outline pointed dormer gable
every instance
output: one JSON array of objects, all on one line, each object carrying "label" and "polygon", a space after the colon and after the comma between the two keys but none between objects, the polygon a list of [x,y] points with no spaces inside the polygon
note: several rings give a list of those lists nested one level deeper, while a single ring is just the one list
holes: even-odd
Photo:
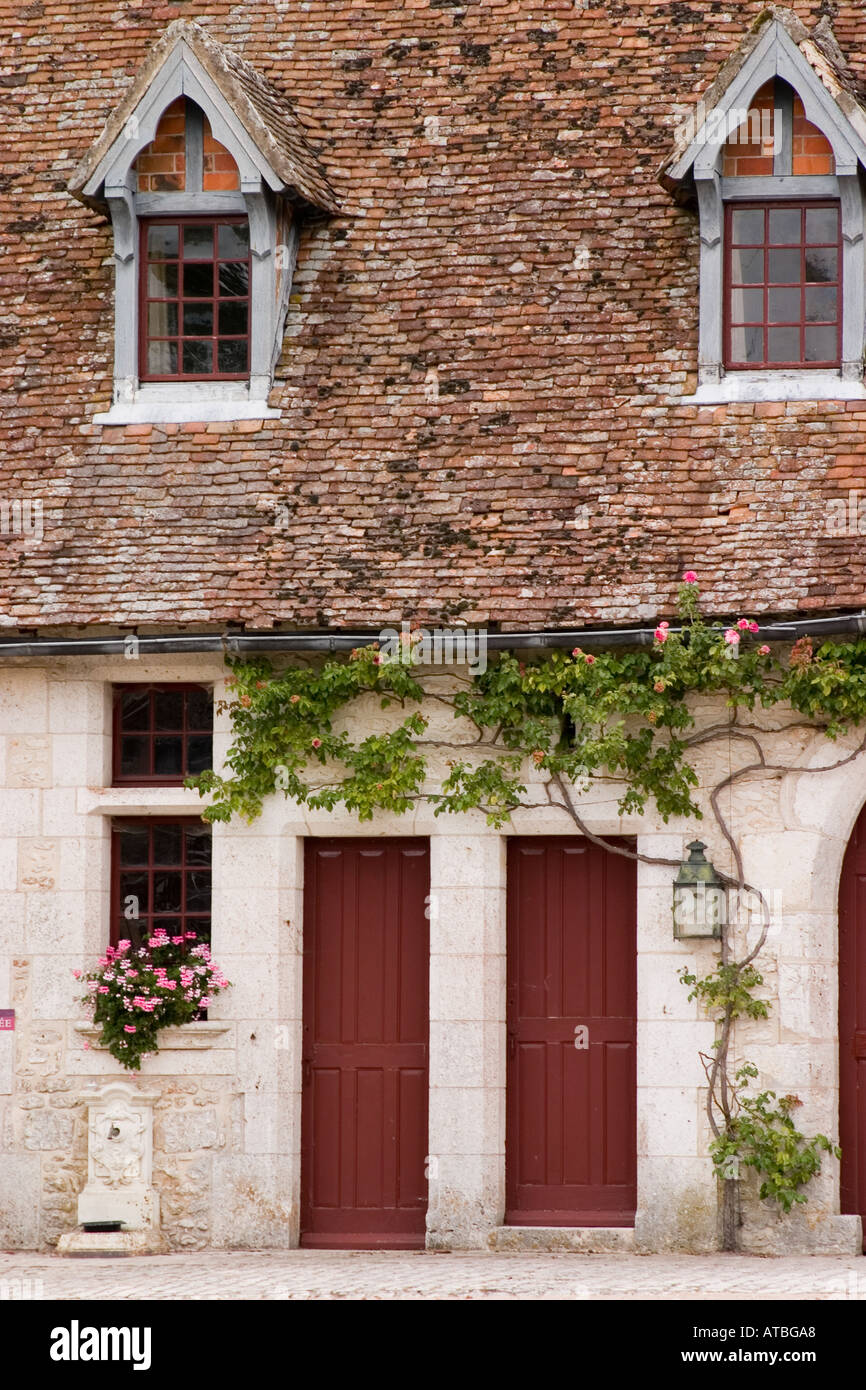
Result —
[{"label": "pointed dormer gable", "polygon": [[172,103],[183,97],[195,103],[207,116],[215,139],[230,152],[240,171],[242,187],[264,184],[273,192],[335,214],[339,205],[321,162],[285,96],[243,59],[213,38],[196,22],[174,20],[150,52],[121,104],[112,113],[98,139],[77,166],[69,182],[70,193],[93,206],[107,201],[106,189],[123,184],[138,154],[154,140],[161,116]]}]

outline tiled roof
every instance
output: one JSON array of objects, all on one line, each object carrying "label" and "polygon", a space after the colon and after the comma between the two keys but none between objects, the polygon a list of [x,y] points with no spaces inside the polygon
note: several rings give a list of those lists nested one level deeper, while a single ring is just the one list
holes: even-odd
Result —
[{"label": "tiled roof", "polygon": [[[0,65],[4,134],[0,163],[0,505],[0,622],[8,628],[375,625],[403,617],[499,622],[507,628],[639,622],[670,611],[682,569],[695,568],[716,612],[806,613],[860,606],[866,598],[864,540],[856,531],[828,534],[828,503],[866,489],[866,402],[682,406],[696,373],[698,229],[694,213],[676,205],[655,178],[689,98],[705,91],[760,12],[760,3],[577,3],[573,0],[251,0],[225,7],[191,0],[182,7],[289,99],[303,133],[319,152],[344,214],[307,219],[274,394],[282,419],[229,425],[102,428],[91,420],[112,398],[112,232],[105,217],[71,200],[66,185],[177,8],[157,1],[119,10],[114,0],[58,8],[50,1],[17,7]],[[862,4],[839,0],[833,30],[858,79],[866,77]],[[14,506],[24,498],[41,501],[43,536],[14,534]],[[795,15],[813,27],[813,0],[796,0]]]}]

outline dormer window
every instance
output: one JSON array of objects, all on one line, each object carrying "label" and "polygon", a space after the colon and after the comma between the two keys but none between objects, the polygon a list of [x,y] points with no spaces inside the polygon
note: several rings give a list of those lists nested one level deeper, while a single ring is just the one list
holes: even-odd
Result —
[{"label": "dormer window", "polygon": [[337,212],[335,198],[322,168],[285,97],[242,60],[189,21],[175,21],[157,45],[127,97],[73,177],[70,191],[92,206],[109,209],[114,229],[115,287],[115,363],[113,404],[94,421],[105,424],[278,417],[267,401],[280,351],[298,242],[298,229],[305,207]]},{"label": "dormer window", "polygon": [[661,181],[682,203],[694,205],[698,213],[701,245],[699,306],[698,383],[692,402],[864,398],[864,351],[866,347],[866,209],[861,172],[866,166],[866,108],[825,19],[810,33],[788,10],[764,10],[742,46],[680,132],[677,151],[660,172]]}]

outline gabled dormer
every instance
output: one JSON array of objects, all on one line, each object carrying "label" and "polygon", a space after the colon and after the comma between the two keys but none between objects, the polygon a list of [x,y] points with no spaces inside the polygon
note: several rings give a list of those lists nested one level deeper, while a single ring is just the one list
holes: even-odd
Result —
[{"label": "gabled dormer", "polygon": [[700,227],[700,323],[697,401],[863,398],[866,339],[864,172],[866,168],[866,92],[849,69],[825,18],[811,32],[788,10],[773,7],[765,11],[678,131],[674,152],[660,171],[660,181],[679,201],[697,207]]},{"label": "gabled dormer", "polygon": [[149,55],[127,95],[69,181],[70,192],[90,206],[110,213],[114,231],[115,285],[115,346],[114,399],[110,410],[94,419],[103,424],[274,417],[280,414],[267,403],[281,344],[298,244],[298,226],[306,206],[336,213],[338,203],[317,155],[284,96],[248,64],[194,23],[180,20],[171,24]]}]

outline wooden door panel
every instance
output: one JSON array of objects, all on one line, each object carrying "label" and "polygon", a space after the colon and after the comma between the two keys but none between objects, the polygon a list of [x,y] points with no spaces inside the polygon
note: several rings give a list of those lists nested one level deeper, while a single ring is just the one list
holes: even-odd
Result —
[{"label": "wooden door panel", "polygon": [[429,848],[426,841],[414,840],[308,840],[306,847],[304,938],[304,1080],[302,1110],[302,1245],[354,1248],[361,1246],[424,1246],[428,1087],[428,923],[424,912],[429,890]]},{"label": "wooden door panel", "polygon": [[[507,1222],[554,1225],[632,1224],[636,1202],[636,878],[634,863],[583,840],[535,837],[509,840],[508,895]],[[587,1048],[576,1048],[576,1029],[586,1029]]]},{"label": "wooden door panel", "polygon": [[859,1214],[864,1222],[864,1250],[866,1246],[866,1049],[863,1045],[866,1040],[866,810],[864,806],[852,833],[843,862],[839,899],[839,1043],[841,1179],[840,1209],[843,1214]]}]

